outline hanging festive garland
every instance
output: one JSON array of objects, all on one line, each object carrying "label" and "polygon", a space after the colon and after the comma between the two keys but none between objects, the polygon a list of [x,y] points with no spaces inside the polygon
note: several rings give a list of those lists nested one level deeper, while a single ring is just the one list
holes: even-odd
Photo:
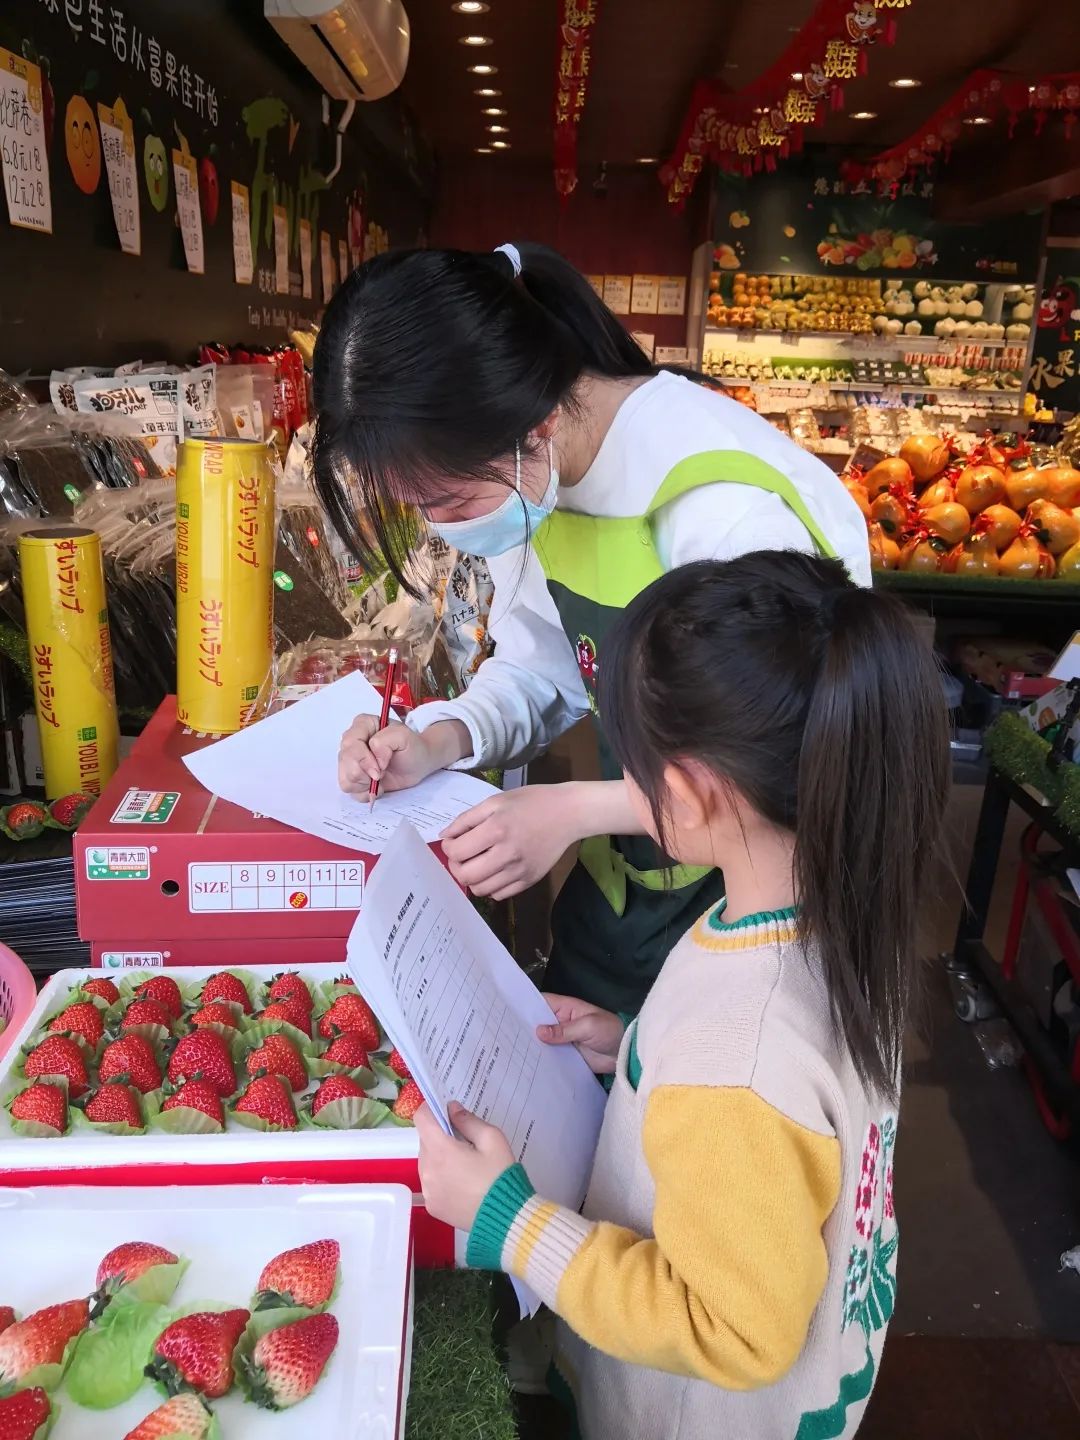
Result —
[{"label": "hanging festive garland", "polygon": [[[721,91],[715,81],[703,80],[696,83],[675,150],[659,173],[670,203],[682,208],[707,160],[730,172],[748,174],[761,169],[775,170],[777,154],[783,158],[802,149],[804,128],[823,120],[826,107],[839,108],[843,102],[843,84],[866,72],[869,47],[878,42],[894,43],[896,19],[889,12],[907,8],[912,0],[819,0],[811,18],[771,68],[737,95]],[[795,73],[802,78],[793,84]]]},{"label": "hanging festive garland", "polygon": [[554,173],[556,189],[565,202],[576,187],[578,181],[577,166],[578,127],[585,107],[591,56],[591,34],[597,19],[599,0],[558,0],[559,16],[559,39],[556,62],[554,151]]},{"label": "hanging festive garland", "polygon": [[1004,112],[1009,116],[1009,138],[1013,136],[1021,114],[1034,114],[1035,133],[1040,135],[1051,113],[1063,114],[1065,138],[1070,138],[1080,109],[1080,71],[1046,76],[1033,82],[1002,71],[983,69],[974,72],[945,104],[904,141],[876,155],[863,165],[852,161],[844,166],[845,179],[876,181],[884,194],[894,192],[903,178],[941,159],[948,160],[952,145],[959,137],[965,120],[977,115],[991,118]]}]

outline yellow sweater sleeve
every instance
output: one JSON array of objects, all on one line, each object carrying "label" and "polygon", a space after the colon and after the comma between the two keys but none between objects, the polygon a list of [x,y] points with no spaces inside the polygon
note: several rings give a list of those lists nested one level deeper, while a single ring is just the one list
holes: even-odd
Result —
[{"label": "yellow sweater sleeve", "polygon": [[827,1253],[821,1231],[838,1198],[841,1155],[837,1138],[802,1128],[747,1089],[663,1086],[650,1095],[644,1121],[643,1149],[655,1184],[654,1239],[610,1223],[591,1221],[525,1192],[512,1222],[501,1234],[500,1264],[535,1286],[584,1340],[617,1358],[739,1390],[775,1383],[797,1359],[827,1277]]}]

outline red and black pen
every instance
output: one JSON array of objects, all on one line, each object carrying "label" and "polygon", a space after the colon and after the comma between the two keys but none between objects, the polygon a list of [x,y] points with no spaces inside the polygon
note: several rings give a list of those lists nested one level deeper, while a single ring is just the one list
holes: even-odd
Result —
[{"label": "red and black pen", "polygon": [[[385,686],[380,716],[379,732],[386,728],[390,717],[391,703],[396,681],[398,661],[398,648],[390,647],[388,654],[387,668]],[[380,781],[372,777],[369,789],[369,813],[378,795]]]}]

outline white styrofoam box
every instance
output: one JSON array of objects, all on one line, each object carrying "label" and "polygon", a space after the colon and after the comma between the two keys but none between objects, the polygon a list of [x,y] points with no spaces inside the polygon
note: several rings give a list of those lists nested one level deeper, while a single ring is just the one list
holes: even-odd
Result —
[{"label": "white styrofoam box", "polygon": [[[150,1130],[139,1136],[116,1136],[75,1128],[62,1138],[29,1139],[14,1134],[6,1108],[0,1108],[0,1172],[18,1170],[77,1170],[84,1167],[138,1164],[157,1165],[227,1165],[247,1162],[415,1160],[419,1151],[415,1129],[389,1124],[363,1131],[302,1128],[289,1132],[264,1133],[234,1125],[221,1134],[192,1136],[167,1134]],[[69,969],[54,974],[39,994],[37,1005],[0,1066],[0,1097],[5,1096],[16,1078],[12,1072],[26,1042],[36,1033],[44,1018],[62,1007],[64,996],[86,980],[103,976],[99,969]],[[230,967],[224,965],[153,970],[155,975],[173,975],[182,986],[197,982]],[[303,976],[311,985],[333,979],[342,973],[341,965],[304,964]],[[282,970],[280,966],[244,966],[244,971],[267,983]],[[117,973],[114,980],[121,982],[125,975]]]},{"label": "white styrofoam box", "polygon": [[[410,1194],[402,1186],[311,1185],[307,1186],[234,1186],[139,1188],[55,1187],[0,1190],[0,1258],[5,1275],[5,1299],[21,1314],[92,1292],[98,1263],[114,1246],[131,1239],[160,1244],[191,1261],[170,1307],[178,1310],[211,1301],[247,1308],[263,1265],[280,1251],[327,1237],[341,1245],[341,1286],[330,1308],[340,1324],[338,1346],[314,1392],[298,1409],[277,1413],[260,1410],[235,1391],[213,1404],[224,1435],[253,1440],[283,1440],[300,1435],[332,1435],[339,1440],[388,1440],[402,1431],[411,1349]],[[54,1440],[93,1440],[125,1434],[165,1399],[148,1380],[129,1402],[106,1412],[77,1407],[61,1385],[52,1398],[61,1410]],[[32,1255],[33,1264],[3,1262]]]}]

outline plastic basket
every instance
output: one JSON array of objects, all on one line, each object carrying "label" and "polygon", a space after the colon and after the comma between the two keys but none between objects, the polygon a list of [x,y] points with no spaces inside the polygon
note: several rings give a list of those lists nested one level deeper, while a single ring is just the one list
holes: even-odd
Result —
[{"label": "plastic basket", "polygon": [[4,1057],[16,1038],[35,1005],[37,993],[33,976],[22,960],[6,946],[0,944],[0,1015],[6,1023],[5,1027],[0,1033],[0,1060]]}]

